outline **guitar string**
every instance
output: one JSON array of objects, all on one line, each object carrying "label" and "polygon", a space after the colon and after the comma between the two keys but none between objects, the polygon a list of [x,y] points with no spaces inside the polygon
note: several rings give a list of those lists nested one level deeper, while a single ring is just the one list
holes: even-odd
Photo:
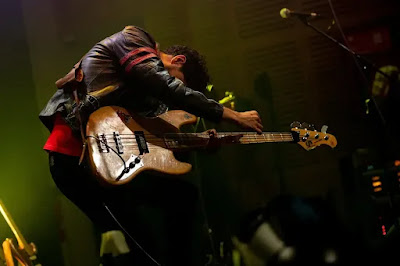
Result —
[{"label": "guitar string", "polygon": [[[209,138],[195,138],[191,137],[173,138],[164,138],[166,139],[155,137],[146,138],[147,143],[148,142],[158,142],[179,141],[179,140],[186,141],[191,140],[195,142],[197,141],[199,142],[203,142],[207,141],[207,142],[211,139]],[[268,138],[260,138],[246,137],[242,137],[236,140],[237,142],[250,141],[266,142],[285,141],[291,141],[295,140],[291,137]],[[123,140],[134,140],[138,139],[134,136],[132,137],[124,137],[120,138],[121,142]],[[105,139],[108,141],[112,140],[113,141],[116,139],[108,137]],[[226,140],[231,140],[229,139],[219,139],[223,141]]]},{"label": "guitar string", "polygon": [[[253,134],[255,135],[245,135],[241,134],[231,135],[220,134],[215,137],[217,138],[238,137],[239,137],[247,139],[276,139],[289,138],[293,139],[292,135],[290,134],[277,134],[271,135],[273,134],[267,135],[263,134],[259,135]],[[207,137],[207,139],[211,136],[207,134],[201,135],[195,135],[183,133],[179,134],[172,134],[168,133],[170,134],[164,134],[158,138],[157,134],[145,134],[145,136],[147,135],[146,139],[150,139],[155,138],[160,139],[163,137],[171,137],[180,138],[191,139],[189,138],[197,139],[203,137]],[[119,134],[118,136],[122,138],[136,138],[136,134]],[[102,136],[104,136],[108,138],[114,138],[116,137],[112,134],[106,134]],[[99,135],[100,137],[103,135]]]},{"label": "guitar string", "polygon": [[[146,138],[147,142],[149,142],[155,140],[166,141],[183,140],[188,141],[186,140],[201,141],[207,141],[211,139],[207,138],[163,138],[159,138],[155,137],[153,138]],[[247,138],[241,137],[243,138],[238,139],[238,141],[244,140],[253,141],[272,141],[289,140],[293,141],[294,139],[290,137],[274,138]],[[138,138],[133,137],[130,137],[126,138],[119,138],[122,140],[135,140]],[[113,138],[105,138],[108,140],[116,140]],[[231,139],[227,139],[223,138],[224,139],[218,139],[222,141],[225,140],[229,140]]]},{"label": "guitar string", "polygon": [[[214,138],[219,138],[238,137],[247,138],[259,139],[270,138],[277,138],[275,139],[284,138],[292,138],[292,136],[290,135],[275,136],[271,136],[259,135],[261,136],[253,135],[249,136],[243,135],[237,134],[239,135],[233,135],[227,136],[223,135],[219,135]],[[155,134],[149,134],[146,136],[150,136],[151,139],[153,137],[158,138],[166,137],[185,138],[202,138],[207,137],[207,138],[211,137],[208,135],[204,136],[182,135],[168,135],[158,136]],[[136,137],[136,135],[132,134],[130,135],[119,135],[119,137],[123,137],[127,138],[132,137]],[[110,137],[112,138],[116,136],[112,135],[105,135],[105,137]]]},{"label": "guitar string", "polygon": [[[176,147],[181,147],[185,145],[180,144],[180,145],[176,143],[167,143],[165,148],[170,148],[175,146]],[[153,149],[158,147],[160,148],[164,148],[161,144],[166,144],[163,142],[158,143],[160,144],[156,143],[149,143]],[[137,144],[133,142],[128,142],[130,143],[125,142],[124,144],[123,142],[123,146],[138,146]],[[107,146],[117,147],[117,144],[113,143],[111,143]],[[200,148],[201,147],[205,145],[199,145],[204,143],[198,143]],[[195,147],[196,145],[194,144],[189,147]],[[246,144],[245,142],[244,144]]]},{"label": "guitar string", "polygon": [[[193,137],[193,134],[181,133],[167,133],[170,135],[179,136],[179,140],[174,139],[163,139],[155,136],[151,134],[146,134],[152,136],[146,138],[146,142],[152,145],[151,149],[156,149],[163,148],[159,146],[166,146],[165,148],[170,148],[170,149],[177,148],[181,145],[185,145],[178,142],[180,141],[178,140],[186,141],[189,139],[197,140],[191,145],[205,146],[208,142],[209,138],[204,139]],[[254,133],[247,132],[243,135],[236,132],[236,136],[241,136],[237,143],[246,144],[250,144],[255,141],[260,142],[274,142],[277,140],[284,142],[290,142],[294,140],[290,133],[277,133],[275,132],[266,138],[266,135],[257,135]],[[121,144],[124,146],[138,146],[132,141],[127,142],[127,140],[136,140],[136,136],[133,134],[121,134],[120,136]],[[110,145],[117,147],[119,146],[111,140],[109,144],[110,137],[113,141],[115,137],[113,134],[105,134],[105,141],[100,139],[93,136],[88,136],[95,139],[105,145],[111,148]],[[201,133],[196,135],[196,136],[200,135],[209,137],[209,134],[204,133],[204,134]],[[114,149],[113,152],[119,155]],[[228,132],[227,134],[233,134]],[[221,135],[224,136],[223,132]],[[140,150],[138,149],[132,149],[135,150]]]},{"label": "guitar string", "polygon": [[[185,137],[174,139],[164,139],[156,137],[152,137],[150,138],[146,138],[146,142],[153,143],[161,143],[180,141],[186,141],[191,140],[195,143],[202,142],[200,143],[208,142],[209,138],[205,139],[189,137]],[[255,142],[264,142],[289,141],[293,141],[294,139],[290,136],[291,137],[287,136],[286,137],[272,138],[262,138],[246,137],[242,137],[236,141],[238,142],[236,143],[250,142],[248,143]],[[132,140],[136,140],[136,136],[131,136],[133,137],[124,137],[120,138],[122,142],[123,141]],[[106,141],[112,143],[114,140],[114,138],[106,138]],[[223,138],[222,141],[224,140]]]},{"label": "guitar string", "polygon": [[[168,141],[158,140],[160,141],[148,141],[147,143],[151,145],[151,149],[156,149],[161,148],[159,149],[164,149],[163,145],[166,145],[167,147],[164,148],[168,148],[176,148],[183,145],[183,146],[185,145],[180,143],[176,143],[172,140]],[[132,141],[123,140],[125,141],[121,141],[122,146],[133,146],[137,147],[139,145],[138,144]],[[101,140],[102,143],[112,147],[117,147],[117,145],[115,142],[105,143]],[[205,144],[203,140],[198,142],[194,142],[192,146],[196,146],[196,144],[200,146],[205,146],[201,144]],[[286,142],[290,142],[294,140],[292,139],[284,139],[280,141]],[[265,143],[276,142],[273,140],[264,140]],[[251,142],[243,143],[242,141],[241,144],[252,144]],[[139,149],[140,148],[136,149],[139,150]]]},{"label": "guitar string", "polygon": [[[153,145],[158,146],[160,146],[164,144],[169,145],[175,146],[178,144],[183,144],[178,141],[173,139],[169,139],[165,140],[157,138],[153,138],[155,139],[146,139],[146,142]],[[124,145],[138,145],[133,141],[137,138],[121,138],[121,144]],[[254,140],[255,139],[246,139],[241,138],[238,143],[247,144],[247,143],[251,145]],[[196,144],[203,144],[208,143],[208,139],[197,139],[197,141],[195,141],[191,142],[195,145]],[[115,139],[111,139],[113,141],[108,141],[109,139],[105,142],[102,140],[102,144],[113,145],[117,146],[117,145],[113,140]],[[261,140],[256,140],[258,141],[266,143],[273,142],[277,141],[273,139],[259,139]],[[293,141],[293,138],[282,138],[278,140],[284,142],[289,142]]]},{"label": "guitar string", "polygon": [[[238,136],[238,135],[249,136],[292,136],[292,133],[284,132],[263,132],[260,134],[253,132],[217,132],[217,135],[225,135]],[[209,134],[207,133],[145,133],[141,135],[170,135],[195,136],[209,136]],[[125,136],[136,135],[133,133],[127,133],[121,134],[120,132],[119,136]],[[105,134],[103,135],[109,136],[113,136],[114,134],[109,133],[111,134]]]}]

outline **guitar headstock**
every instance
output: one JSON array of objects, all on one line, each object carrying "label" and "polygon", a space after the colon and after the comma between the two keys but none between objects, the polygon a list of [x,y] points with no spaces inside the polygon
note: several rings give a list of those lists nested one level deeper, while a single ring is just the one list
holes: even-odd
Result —
[{"label": "guitar headstock", "polygon": [[320,132],[315,129],[314,125],[306,123],[293,122],[291,125],[292,134],[295,140],[301,146],[308,151],[313,149],[321,145],[327,145],[332,148],[336,147],[337,143],[336,137],[331,134],[327,134],[327,126],[325,125],[322,127]]}]

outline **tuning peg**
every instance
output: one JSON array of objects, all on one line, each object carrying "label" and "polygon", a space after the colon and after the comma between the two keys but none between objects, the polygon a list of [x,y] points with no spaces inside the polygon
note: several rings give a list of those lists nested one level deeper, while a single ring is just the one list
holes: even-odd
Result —
[{"label": "tuning peg", "polygon": [[303,128],[311,131],[315,131],[315,127],[314,124],[304,123],[302,123],[301,126]]},{"label": "tuning peg", "polygon": [[313,126],[308,123],[304,122],[301,124],[301,128],[304,129],[310,129],[311,126]]},{"label": "tuning peg", "polygon": [[297,121],[295,121],[291,123],[290,127],[293,128],[299,128],[301,125],[301,123]]},{"label": "tuning peg", "polygon": [[323,125],[321,129],[321,132],[325,134],[326,134],[328,127],[327,125]]}]

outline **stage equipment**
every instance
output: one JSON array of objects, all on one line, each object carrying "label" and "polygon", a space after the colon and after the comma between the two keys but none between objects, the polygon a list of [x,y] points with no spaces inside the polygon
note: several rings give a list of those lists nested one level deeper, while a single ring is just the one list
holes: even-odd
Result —
[{"label": "stage equipment", "polygon": [[281,195],[274,199],[267,204],[250,212],[242,219],[239,233],[233,238],[233,242],[241,254],[247,265],[305,265],[309,264],[314,265],[326,265],[337,264],[339,258],[339,254],[332,238],[331,234],[325,232],[325,230],[332,230],[326,222],[327,218],[324,214],[319,211],[317,206],[322,202],[312,204],[305,199],[298,197]]},{"label": "stage equipment", "polygon": [[396,231],[400,230],[399,224],[400,218],[400,160],[387,162],[382,165],[375,165],[372,163],[367,166],[366,170],[362,172],[363,179],[368,184],[369,194],[375,205],[377,220],[376,220],[378,232],[383,235],[387,235],[389,230]]}]

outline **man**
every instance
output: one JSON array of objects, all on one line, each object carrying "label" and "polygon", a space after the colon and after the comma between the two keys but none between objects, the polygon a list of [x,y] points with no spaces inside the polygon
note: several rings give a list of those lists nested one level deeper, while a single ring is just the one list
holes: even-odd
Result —
[{"label": "man", "polygon": [[[173,46],[162,51],[158,51],[158,46],[150,34],[138,27],[129,26],[96,44],[75,66],[75,78],[71,78],[71,73],[56,82],[58,89],[38,116],[51,133],[43,149],[49,152],[49,161],[52,177],[62,193],[80,208],[102,232],[118,229],[119,225],[106,208],[105,203],[116,215],[117,219],[129,228],[129,232],[135,231],[135,237],[165,265],[192,265],[190,261],[190,250],[182,250],[190,245],[191,240],[183,230],[191,230],[185,222],[186,217],[193,217],[193,209],[191,203],[196,201],[196,189],[178,180],[165,179],[149,176],[136,178],[127,186],[111,189],[102,188],[87,172],[86,163],[79,164],[79,158],[82,153],[82,139],[79,134],[81,123],[85,124],[90,113],[102,106],[117,105],[146,116],[156,116],[171,108],[184,110],[195,115],[216,122],[224,120],[235,123],[241,127],[261,132],[262,128],[261,119],[256,111],[238,112],[225,107],[213,100],[206,98],[202,92],[210,81],[203,57],[196,51],[184,46]],[[150,224],[156,220],[166,224],[167,229],[165,233],[167,240],[158,241],[161,237],[153,234],[157,229]],[[169,220],[181,221],[181,228]],[[142,259],[147,262],[154,263],[148,258]],[[137,241],[132,238],[127,241]]]}]

